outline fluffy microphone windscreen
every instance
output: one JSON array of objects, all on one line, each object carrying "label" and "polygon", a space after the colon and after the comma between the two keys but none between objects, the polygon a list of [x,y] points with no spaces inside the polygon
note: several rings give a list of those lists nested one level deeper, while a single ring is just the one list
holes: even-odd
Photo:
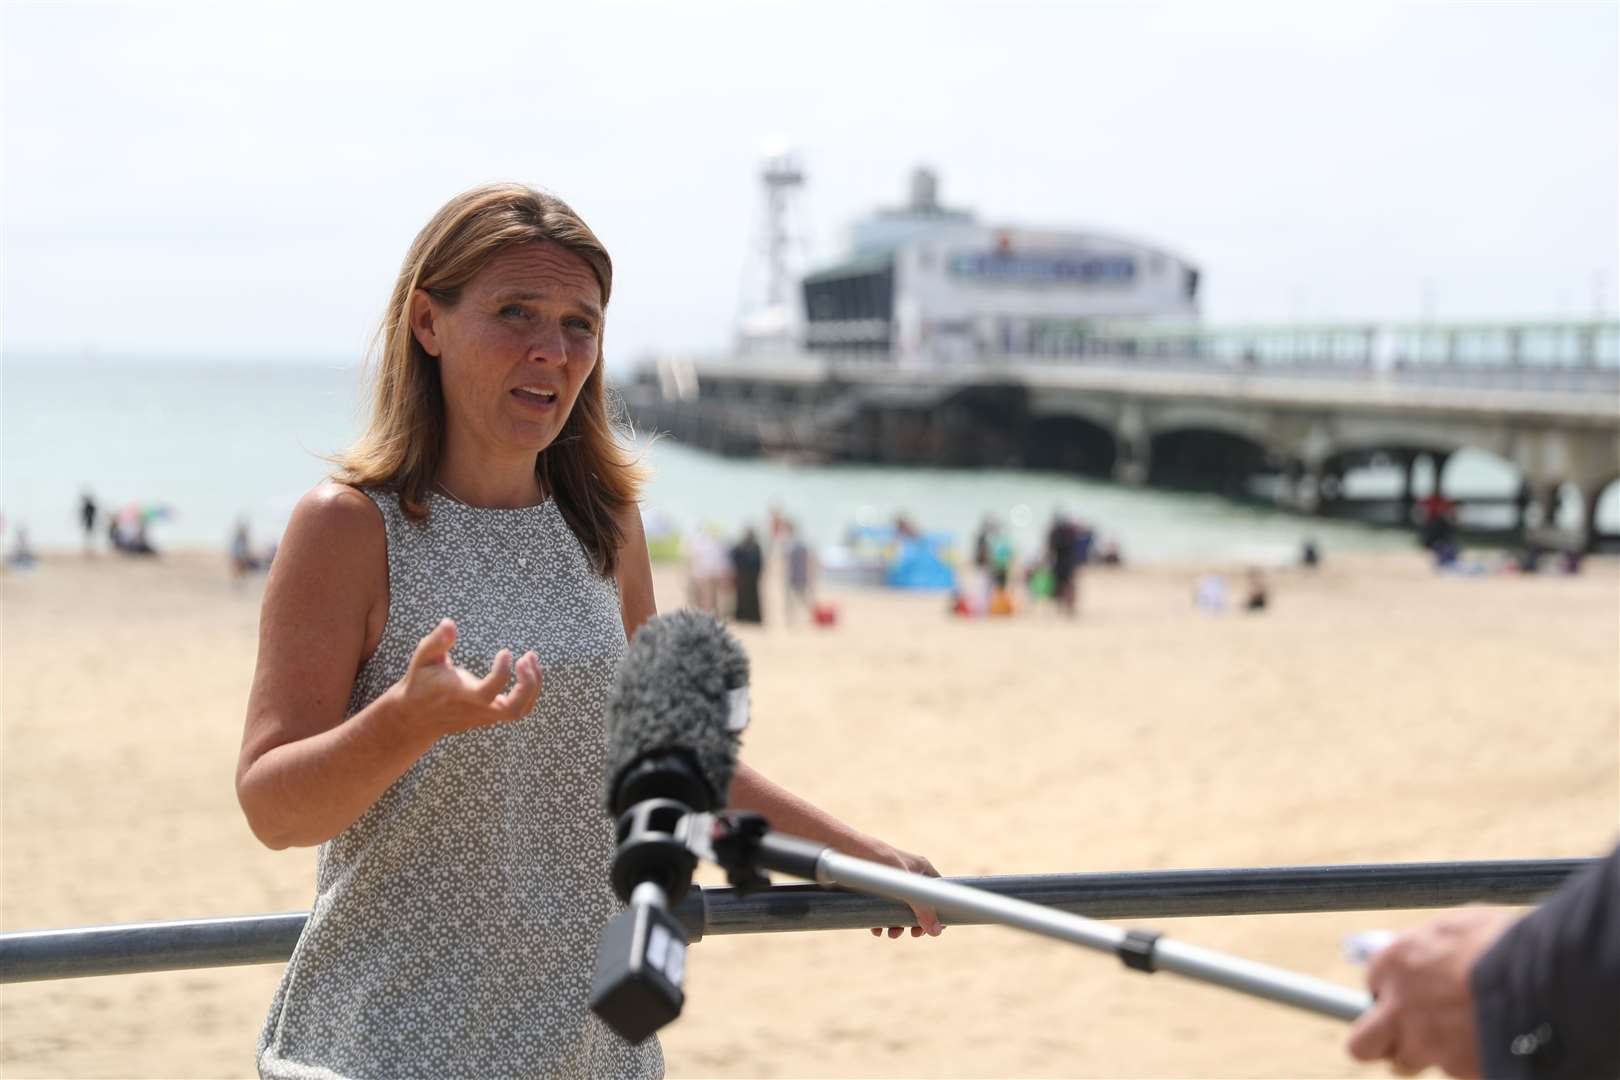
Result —
[{"label": "fluffy microphone windscreen", "polygon": [[741,646],[712,615],[685,609],[650,619],[638,629],[622,661],[606,711],[608,750],[605,802],[611,807],[625,770],[646,756],[673,751],[684,752],[710,789],[716,808],[725,805],[736,762],[740,726],[734,719],[739,713],[746,720],[746,700],[739,704],[738,697],[747,693],[748,660]]}]

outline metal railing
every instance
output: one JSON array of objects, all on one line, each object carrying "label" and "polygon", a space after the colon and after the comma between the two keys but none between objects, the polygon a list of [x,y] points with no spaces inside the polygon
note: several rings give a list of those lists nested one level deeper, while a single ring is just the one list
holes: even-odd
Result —
[{"label": "metal railing", "polygon": [[[1441,908],[1473,902],[1518,905],[1533,902],[1592,860],[1546,859],[1494,861],[1306,866],[952,878],[963,884],[1098,919],[1144,918]],[[308,915],[295,913],[0,933],[0,983],[280,962],[288,960]],[[912,923],[911,912],[896,902],[808,885],[784,885],[746,894],[724,887],[694,887],[676,911],[694,941],[710,935],[849,929]]]},{"label": "metal railing", "polygon": [[682,396],[695,396],[700,379],[709,373],[801,375],[814,378],[867,371],[990,372],[1017,365],[1116,366],[1129,370],[1293,376],[1339,381],[1380,381],[1503,391],[1613,393],[1620,390],[1620,321],[1596,319],[1458,323],[1365,323],[1226,326],[1193,323],[1081,321],[1061,323],[1010,340],[988,338],[963,351],[941,353],[924,345],[915,356],[898,356],[889,349],[816,348],[699,358],[663,357],[653,365],[669,399],[677,382]]}]

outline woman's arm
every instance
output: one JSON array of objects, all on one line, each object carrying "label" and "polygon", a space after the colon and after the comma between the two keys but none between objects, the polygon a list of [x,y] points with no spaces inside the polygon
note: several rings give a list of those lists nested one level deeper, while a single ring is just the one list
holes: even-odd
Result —
[{"label": "woman's arm", "polygon": [[657,614],[656,601],[650,565],[650,557],[639,506],[632,502],[620,516],[619,523],[623,539],[618,553],[616,575],[621,601],[621,613],[627,642],[633,638],[636,631],[643,623]]},{"label": "woman's arm", "polygon": [[[915,872],[938,876],[927,859],[900,850],[857,831],[739,761],[730,791],[729,808],[758,812],[769,818],[773,828],[831,846],[844,853]],[[621,521],[625,541],[619,552],[617,576],[627,640],[648,619],[657,614],[649,558],[638,507],[632,506]],[[914,906],[919,924],[912,932],[937,935],[943,929],[933,909]],[[901,928],[890,928],[890,937],[900,936]]]},{"label": "woman's arm", "polygon": [[276,849],[322,843],[351,825],[443,734],[524,715],[539,695],[538,661],[530,654],[517,664],[518,685],[509,696],[500,693],[513,669],[504,649],[485,680],[477,680],[449,662],[456,629],[447,619],[421,640],[404,678],[346,721],[343,716],[357,671],[379,642],[388,608],[386,541],[379,511],[363,494],[341,485],[323,485],[306,494],[296,507],[271,572],[262,607],[258,658],[248,704],[236,781],[238,797],[253,833],[266,845]]},{"label": "woman's arm", "polygon": [[[753,811],[765,815],[773,829],[827,845],[845,854],[928,876],[939,876],[927,858],[900,850],[885,842],[860,832],[766,777],[745,763],[739,762],[733,779],[728,802],[728,809]],[[926,933],[936,937],[944,928],[933,908],[912,904],[919,925],[912,928],[913,937]],[[889,937],[899,937],[903,928],[889,927]],[[874,928],[873,934],[881,934],[881,930]]]}]

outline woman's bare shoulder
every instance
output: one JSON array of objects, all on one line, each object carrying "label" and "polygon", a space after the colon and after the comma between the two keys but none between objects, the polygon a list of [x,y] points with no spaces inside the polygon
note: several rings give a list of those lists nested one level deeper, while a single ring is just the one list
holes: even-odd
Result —
[{"label": "woman's bare shoulder", "polygon": [[[386,532],[381,509],[365,494],[353,486],[332,482],[324,482],[307,491],[294,506],[281,549],[297,558],[315,558],[326,566],[351,570],[380,565],[386,557]],[[281,561],[282,553],[278,551],[277,562]]]},{"label": "woman's bare shoulder", "polygon": [[324,539],[375,537],[381,541],[385,530],[381,510],[365,493],[349,485],[328,481],[317,485],[301,496],[294,508],[289,523],[289,532],[295,530],[318,534]]}]

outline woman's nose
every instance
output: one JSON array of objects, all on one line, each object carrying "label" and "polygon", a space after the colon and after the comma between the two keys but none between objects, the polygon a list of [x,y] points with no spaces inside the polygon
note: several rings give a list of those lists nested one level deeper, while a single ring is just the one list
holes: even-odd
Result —
[{"label": "woman's nose", "polygon": [[567,361],[566,340],[560,325],[552,323],[543,323],[535,328],[535,332],[529,344],[529,359],[539,362],[559,365]]}]

